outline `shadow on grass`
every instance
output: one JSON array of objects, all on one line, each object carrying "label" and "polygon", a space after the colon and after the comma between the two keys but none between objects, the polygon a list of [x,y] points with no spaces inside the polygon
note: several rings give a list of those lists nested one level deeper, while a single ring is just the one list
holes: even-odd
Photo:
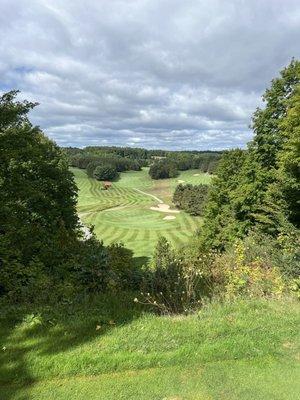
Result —
[{"label": "shadow on grass", "polygon": [[[65,352],[93,341],[96,337],[100,339],[116,328],[126,324],[139,317],[144,310],[133,302],[134,294],[127,292],[121,294],[104,294],[74,302],[70,301],[66,304],[41,305],[31,304],[24,306],[3,306],[0,321],[0,400],[20,399],[25,400],[30,399],[30,388],[35,384],[36,380],[49,377],[53,355],[61,353],[60,362],[62,371],[64,368]],[[39,357],[38,364],[38,378],[32,371],[35,367],[35,357]],[[57,371],[57,365],[52,371]]]},{"label": "shadow on grass", "polygon": [[[18,393],[20,385],[24,385],[25,381],[27,386],[29,386],[35,382],[28,370],[25,359],[27,351],[26,347],[22,345],[21,341],[15,333],[15,329],[18,324],[23,318],[25,314],[22,308],[13,311],[10,306],[5,307],[1,306],[0,336],[0,399],[5,400],[14,399]],[[26,400],[30,398],[26,394],[21,394],[18,399]],[[10,385],[13,384],[19,387],[16,389]]]}]

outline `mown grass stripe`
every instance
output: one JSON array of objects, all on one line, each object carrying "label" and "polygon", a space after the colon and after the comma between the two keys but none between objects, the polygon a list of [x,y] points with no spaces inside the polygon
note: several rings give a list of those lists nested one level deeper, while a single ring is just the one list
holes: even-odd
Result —
[{"label": "mown grass stripe", "polygon": [[[148,175],[147,170],[122,173],[120,179],[113,183],[113,187],[108,191],[101,190],[102,183],[88,177],[84,170],[73,169],[79,189],[79,199],[78,210],[81,214],[81,219],[84,223],[95,226],[95,233],[99,239],[103,239],[106,244],[117,240],[122,242],[133,250],[136,255],[151,255],[159,236],[166,236],[177,248],[186,242],[200,224],[200,220],[183,212],[177,215],[175,220],[164,220],[165,214],[149,210],[155,201],[151,197],[136,190],[137,189],[153,194],[160,197],[169,199],[177,183],[177,178],[163,181],[152,181]],[[189,180],[195,184],[198,178],[192,175],[198,171],[184,171],[184,179],[188,184]],[[204,178],[199,177],[199,182]]]}]

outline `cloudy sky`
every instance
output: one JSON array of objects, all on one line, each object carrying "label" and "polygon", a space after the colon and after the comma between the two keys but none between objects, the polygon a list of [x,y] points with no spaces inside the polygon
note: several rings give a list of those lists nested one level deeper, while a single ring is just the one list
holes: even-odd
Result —
[{"label": "cloudy sky", "polygon": [[32,120],[60,145],[125,145],[152,148],[187,149],[219,149],[244,146],[251,137],[250,127],[251,115],[260,102],[261,95],[272,78],[294,57],[300,58],[300,0],[83,0],[0,0],[0,93],[14,88],[22,90],[22,97],[40,102],[40,106],[31,114]]}]

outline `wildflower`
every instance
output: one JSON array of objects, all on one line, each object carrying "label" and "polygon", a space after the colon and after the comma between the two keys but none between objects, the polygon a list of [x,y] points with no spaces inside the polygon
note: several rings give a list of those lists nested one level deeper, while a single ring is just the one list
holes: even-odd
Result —
[{"label": "wildflower", "polygon": [[136,298],[134,298],[134,302],[137,303],[138,301],[138,299]]},{"label": "wildflower", "polygon": [[96,328],[96,330],[100,330],[101,329],[101,325],[97,325]]}]

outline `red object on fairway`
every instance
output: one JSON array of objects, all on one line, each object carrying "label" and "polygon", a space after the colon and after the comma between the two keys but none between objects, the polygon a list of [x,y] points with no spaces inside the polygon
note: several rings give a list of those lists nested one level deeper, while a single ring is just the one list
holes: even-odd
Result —
[{"label": "red object on fairway", "polygon": [[105,190],[109,189],[112,185],[112,183],[108,181],[104,181],[103,183],[103,187]]}]

